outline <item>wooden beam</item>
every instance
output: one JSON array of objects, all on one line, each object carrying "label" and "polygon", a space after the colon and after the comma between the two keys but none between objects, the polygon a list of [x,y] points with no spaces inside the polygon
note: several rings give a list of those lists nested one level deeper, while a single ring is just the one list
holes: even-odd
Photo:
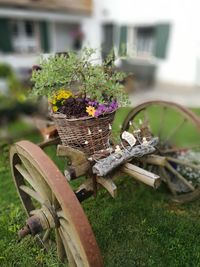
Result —
[{"label": "wooden beam", "polygon": [[97,176],[97,183],[102,185],[110,194],[114,199],[117,195],[117,188],[115,184],[112,180],[113,179],[100,177]]},{"label": "wooden beam", "polygon": [[150,186],[154,188],[158,188],[160,185],[161,181],[160,177],[152,173],[141,168],[130,163],[127,163],[121,167],[120,170],[136,179],[137,180],[144,183],[145,184]]},{"label": "wooden beam", "polygon": [[81,151],[77,149],[75,149],[71,147],[62,145],[58,145],[57,148],[57,156],[60,156],[69,157],[71,161],[71,165],[75,166],[80,165],[84,163],[88,162],[86,155]]},{"label": "wooden beam", "polygon": [[163,166],[163,168],[166,164],[166,158],[158,155],[149,155],[143,158],[139,158],[139,160],[141,160],[143,162],[150,164],[159,166]]},{"label": "wooden beam", "polygon": [[145,155],[153,153],[155,151],[155,147],[158,143],[158,138],[154,138],[151,140],[146,144],[137,145],[133,147],[129,146],[125,148],[125,147],[114,153],[113,153],[105,158],[98,160],[98,161],[92,168],[93,173],[97,175],[98,176],[105,176],[121,165],[134,158],[140,158]]},{"label": "wooden beam", "polygon": [[39,147],[43,149],[44,148],[48,146],[55,145],[59,144],[60,142],[60,138],[58,137],[50,139],[49,139],[38,144]]}]

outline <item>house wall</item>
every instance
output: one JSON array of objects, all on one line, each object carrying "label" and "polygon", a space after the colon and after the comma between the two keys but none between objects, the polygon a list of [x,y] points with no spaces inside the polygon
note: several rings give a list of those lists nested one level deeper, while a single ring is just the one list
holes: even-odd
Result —
[{"label": "house wall", "polygon": [[[57,36],[55,31],[58,24],[69,23],[80,23],[85,36],[84,46],[90,46],[96,48],[100,48],[103,40],[102,27],[103,23],[113,23],[118,26],[126,25],[132,27],[150,25],[154,26],[159,23],[170,23],[171,28],[167,50],[167,54],[165,59],[155,59],[158,66],[157,80],[162,82],[183,84],[185,86],[200,85],[200,33],[198,27],[200,24],[200,15],[199,17],[200,4],[199,0],[153,0],[149,1],[143,0],[93,0],[93,13],[89,16],[85,16],[71,15],[63,13],[48,12],[42,11],[33,11],[5,8],[0,8],[0,17],[25,18],[36,20],[44,20],[48,22],[50,33],[50,52],[54,52],[63,48],[56,49],[58,43],[63,41]],[[17,66],[32,64],[37,61],[39,55],[0,55],[0,60],[5,59]],[[119,35],[114,35],[117,43]],[[70,47],[70,40],[67,41]],[[61,35],[63,32],[63,26],[62,28]]]},{"label": "house wall", "polygon": [[167,55],[165,59],[156,60],[158,67],[157,80],[163,82],[174,83],[186,86],[200,85],[200,33],[198,27],[200,21],[198,11],[200,8],[200,2],[197,0],[153,0],[149,1],[143,0],[100,0],[94,0],[94,15],[92,19],[92,23],[88,22],[87,31],[89,34],[90,43],[94,46],[102,39],[102,33],[99,26],[106,22],[111,22],[117,25],[128,25],[134,27],[134,26],[155,25],[159,23],[170,23],[171,27],[167,51]]},{"label": "house wall", "polygon": [[[38,11],[10,8],[0,8],[0,18],[16,19],[25,20],[29,20],[37,22],[42,22],[46,23],[48,34],[48,47],[49,45],[48,53],[53,53],[62,51],[66,49],[70,49],[72,45],[72,39],[70,36],[70,32],[78,26],[83,24],[83,20],[89,16],[87,15],[72,15],[61,12]],[[11,52],[13,53],[0,53],[0,62],[6,62],[11,64],[15,68],[30,68],[34,64],[38,63],[39,56],[43,52],[42,50],[35,53],[22,53],[22,54]]]}]

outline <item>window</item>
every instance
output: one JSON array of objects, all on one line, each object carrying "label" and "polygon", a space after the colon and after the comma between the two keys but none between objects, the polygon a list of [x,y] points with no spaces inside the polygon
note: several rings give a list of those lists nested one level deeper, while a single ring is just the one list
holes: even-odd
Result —
[{"label": "window", "polygon": [[11,22],[11,28],[12,40],[13,48],[15,52],[20,52],[20,53],[24,52],[26,53],[30,53],[38,51],[39,47],[39,41],[37,37],[38,35],[38,26],[35,22],[27,20],[22,21],[20,20],[16,20]]},{"label": "window", "polygon": [[136,29],[135,27],[134,38],[135,36],[135,41],[136,55],[140,57],[149,57],[153,56],[154,52],[155,42],[155,28],[153,27],[137,27]]},{"label": "window", "polygon": [[169,44],[171,25],[167,23],[160,23],[162,24],[157,24],[153,26],[146,26],[130,27],[128,31],[128,54],[133,56],[136,57],[146,58],[150,58],[153,56],[160,59],[164,59],[167,57],[167,53]]},{"label": "window", "polygon": [[34,23],[30,21],[25,21],[25,33],[27,37],[33,37],[34,35]]}]

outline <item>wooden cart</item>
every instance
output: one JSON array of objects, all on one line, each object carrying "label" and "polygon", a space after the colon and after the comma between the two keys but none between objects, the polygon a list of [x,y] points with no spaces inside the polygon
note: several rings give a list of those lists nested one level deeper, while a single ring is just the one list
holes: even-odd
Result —
[{"label": "wooden cart", "polygon": [[[200,196],[200,190],[197,183],[183,174],[181,168],[200,173],[200,166],[195,162],[189,162],[185,156],[188,152],[198,150],[200,143],[199,137],[200,127],[200,119],[191,111],[177,104],[164,101],[149,101],[134,108],[125,119],[121,128],[121,132],[126,131],[137,134],[148,130],[152,139],[129,148],[125,147],[119,152],[115,151],[102,157],[101,153],[88,158],[83,152],[61,145],[52,125],[45,132],[46,140],[38,146],[28,141],[21,141],[14,144],[10,151],[10,160],[13,178],[21,200],[28,217],[25,227],[18,232],[21,238],[28,234],[37,235],[46,248],[54,230],[58,256],[63,261],[67,260],[70,267],[81,267],[85,266],[96,267],[103,266],[102,257],[89,222],[81,206],[81,202],[91,196],[96,195],[101,187],[105,187],[112,197],[116,197],[117,189],[114,180],[125,173],[137,180],[155,188],[159,187],[161,180],[167,185],[172,194],[173,200],[181,203],[193,200]],[[47,146],[57,144],[57,156],[68,158],[68,167],[63,174],[42,149]],[[112,167],[105,168],[105,162],[113,155],[118,155],[120,159],[124,150],[128,157]],[[85,182],[73,192],[70,186],[69,181],[80,177],[85,176]],[[188,141],[186,145],[182,146],[180,139],[185,136]],[[176,123],[171,124],[171,117]]]}]

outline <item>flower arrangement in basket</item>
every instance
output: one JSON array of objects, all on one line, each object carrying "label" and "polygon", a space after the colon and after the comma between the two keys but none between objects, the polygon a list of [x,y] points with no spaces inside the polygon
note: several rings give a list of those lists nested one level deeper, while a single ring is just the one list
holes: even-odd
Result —
[{"label": "flower arrangement in basket", "polygon": [[48,97],[51,111],[51,115],[54,121],[60,137],[62,144],[68,146],[84,151],[86,154],[91,155],[98,151],[108,149],[109,147],[109,139],[111,132],[111,127],[114,117],[115,112],[120,105],[126,106],[128,99],[121,82],[125,78],[125,73],[113,71],[113,65],[109,57],[103,64],[94,64],[92,57],[95,53],[95,50],[89,49],[85,49],[79,54],[72,52],[65,54],[53,55],[46,59],[42,57],[40,67],[33,69],[32,80],[34,83],[33,93],[37,95],[44,95]]}]

